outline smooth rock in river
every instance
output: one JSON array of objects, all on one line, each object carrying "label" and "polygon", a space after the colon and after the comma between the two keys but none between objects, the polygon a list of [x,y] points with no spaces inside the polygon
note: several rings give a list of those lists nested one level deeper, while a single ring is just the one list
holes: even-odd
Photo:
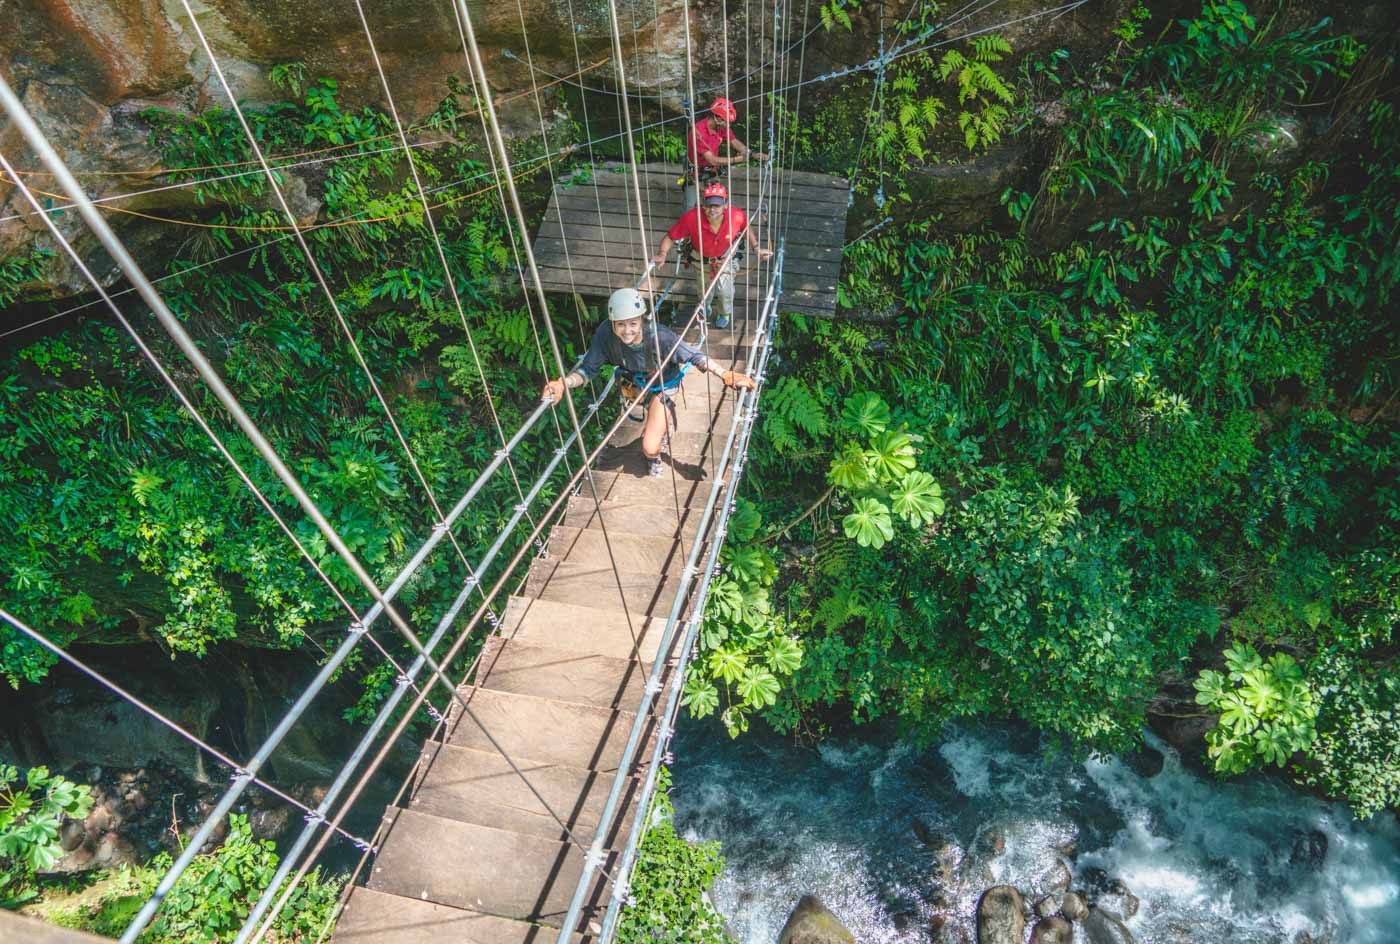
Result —
[{"label": "smooth rock in river", "polygon": [[779,935],[778,944],[855,944],[854,934],[814,896],[806,895],[799,901]]},{"label": "smooth rock in river", "polygon": [[1105,892],[1098,897],[1095,903],[1096,907],[1121,919],[1125,920],[1133,917],[1138,911],[1140,907],[1140,901],[1121,880],[1115,879],[1110,881]]},{"label": "smooth rock in river", "polygon": [[1135,939],[1124,923],[1116,917],[1098,908],[1092,908],[1082,923],[1083,935],[1088,944],[1135,944]]},{"label": "smooth rock in river", "polygon": [[979,902],[977,910],[977,944],[1022,944],[1024,937],[1024,903],[1020,892],[1010,885],[998,885],[987,890]]},{"label": "smooth rock in river", "polygon": [[1034,887],[1044,894],[1053,895],[1061,894],[1069,889],[1072,879],[1070,870],[1062,861],[1056,860],[1035,879]]},{"label": "smooth rock in river", "polygon": [[1055,915],[1060,911],[1060,904],[1057,895],[1046,895],[1037,901],[1032,909],[1038,917],[1045,918]]},{"label": "smooth rock in river", "polygon": [[1073,930],[1071,924],[1062,917],[1052,916],[1039,920],[1032,930],[1029,944],[1072,944],[1073,938]]},{"label": "smooth rock in river", "polygon": [[1063,897],[1061,904],[1061,911],[1064,916],[1072,921],[1081,921],[1088,915],[1088,908],[1084,896],[1077,892],[1068,892]]}]

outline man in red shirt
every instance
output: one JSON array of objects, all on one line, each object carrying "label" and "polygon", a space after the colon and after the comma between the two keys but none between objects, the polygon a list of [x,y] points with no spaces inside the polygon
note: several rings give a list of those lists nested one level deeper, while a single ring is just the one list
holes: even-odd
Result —
[{"label": "man in red shirt", "polygon": [[728,205],[728,191],[722,183],[713,182],[704,189],[704,206],[686,209],[664,238],[653,261],[657,267],[663,266],[672,248],[678,240],[689,240],[692,261],[696,261],[697,283],[703,287],[714,281],[710,308],[716,315],[714,326],[727,329],[733,316],[734,278],[738,268],[737,252],[726,261],[725,257],[737,239],[745,238],[760,260],[770,258],[772,251],[760,247],[744,210]]},{"label": "man in red shirt", "polygon": [[[752,151],[734,135],[731,126],[737,117],[737,109],[728,99],[719,98],[712,106],[708,117],[696,123],[686,138],[687,158],[687,172],[685,198],[685,209],[689,210],[696,205],[696,189],[719,179],[719,168],[735,164],[750,158],[761,161],[769,159],[766,153]],[[720,156],[726,142],[733,156]]]}]

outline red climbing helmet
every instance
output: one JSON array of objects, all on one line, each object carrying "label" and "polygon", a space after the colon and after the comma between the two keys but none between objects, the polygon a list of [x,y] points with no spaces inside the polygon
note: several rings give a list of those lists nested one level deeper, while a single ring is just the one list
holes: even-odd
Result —
[{"label": "red climbing helmet", "polygon": [[[722,203],[727,202],[728,196],[727,190],[723,183],[717,182],[712,182],[706,186],[703,192],[703,202],[708,205],[713,202]],[[713,200],[717,197],[717,201]]]},{"label": "red climbing helmet", "polygon": [[727,122],[732,122],[736,120],[737,116],[737,110],[733,104],[726,98],[720,98],[715,101],[711,107],[712,114]]}]

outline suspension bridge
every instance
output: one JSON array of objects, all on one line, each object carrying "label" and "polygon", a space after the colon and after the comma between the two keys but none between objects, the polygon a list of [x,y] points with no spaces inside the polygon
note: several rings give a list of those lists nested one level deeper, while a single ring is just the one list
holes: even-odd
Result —
[{"label": "suspension bridge", "polygon": [[[715,286],[647,261],[681,207],[674,166],[639,159],[630,107],[620,107],[627,162],[607,165],[590,155],[591,178],[553,180],[549,208],[534,238],[513,243],[542,371],[567,373],[549,307],[560,292],[600,299],[623,284],[651,285],[651,317],[669,300],[682,311],[677,334],[700,347],[717,367],[742,369],[758,382],[754,391],[728,391],[707,372],[688,374],[675,394],[677,426],[668,434],[669,475],[647,478],[630,414],[644,395],[628,400],[611,422],[615,377],[580,402],[543,400],[513,433],[502,428],[485,371],[475,363],[500,447],[463,495],[449,506],[433,494],[236,98],[189,2],[178,0],[257,161],[272,193],[294,239],[351,347],[427,501],[433,528],[389,584],[379,586],[249,415],[105,220],[106,203],[87,194],[1,75],[2,110],[71,204],[45,207],[3,153],[0,168],[213,445],[347,612],[345,635],[252,757],[231,758],[60,648],[14,614],[0,608],[7,625],[173,729],[231,772],[229,785],[121,936],[134,943],[157,915],[166,896],[253,784],[301,810],[304,821],[235,937],[237,944],[266,940],[282,910],[331,841],[351,842],[362,855],[331,919],[317,937],[346,943],[609,941],[616,935],[661,766],[665,765],[704,607],[743,472],[779,323],[778,310],[832,314],[850,197],[845,179],[793,171],[788,136],[803,86],[864,70],[880,73],[895,59],[940,44],[930,36],[998,2],[980,0],[886,48],[878,59],[807,78],[800,63],[811,28],[775,0],[765,63],[723,86],[744,83],[739,101],[761,105],[772,163],[727,171],[729,189],[775,257],[749,260],[737,284],[735,326],[727,332],[710,329],[703,314]],[[396,685],[315,807],[269,782],[263,770],[285,737],[353,652],[371,646],[396,672]],[[372,602],[366,609],[330,580],[284,515],[214,430],[114,297],[135,293]],[[346,818],[394,748],[425,713],[434,726],[398,796],[370,836],[348,830]],[[455,554],[465,575],[459,593],[430,631],[410,625],[395,598],[437,549]],[[453,532],[464,511],[502,469],[514,479],[519,502],[490,548],[470,561]],[[494,185],[513,236],[530,232],[491,94],[483,94],[479,111]],[[109,293],[53,221],[53,212],[72,208],[112,257],[131,288]],[[442,267],[449,269],[429,200],[360,0],[356,0],[372,62]],[[0,938],[37,944],[100,939],[0,913]],[[557,449],[533,481],[515,475],[520,444],[553,428]],[[467,71],[477,89],[490,89],[467,4],[454,0]],[[609,2],[614,72],[625,89],[627,71],[615,6]],[[470,320],[451,276],[444,280],[474,359]],[[414,661],[396,662],[379,633],[407,644]],[[479,644],[479,653],[456,678],[447,672]],[[1034,15],[1058,15],[1086,1],[1076,0]]]}]

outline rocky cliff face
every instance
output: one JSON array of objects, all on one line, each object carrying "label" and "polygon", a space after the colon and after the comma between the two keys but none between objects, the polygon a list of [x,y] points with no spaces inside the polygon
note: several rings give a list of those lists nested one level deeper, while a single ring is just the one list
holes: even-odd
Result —
[{"label": "rocky cliff face", "polygon": [[[144,192],[167,181],[140,111],[151,106],[187,113],[227,104],[180,0],[0,0],[0,69],[93,196],[119,196],[122,209],[177,217],[195,206],[186,188]],[[609,5],[603,0],[520,0],[516,3],[467,0],[494,93],[501,100],[531,88],[531,70],[522,62],[528,47],[541,84],[589,65],[584,81],[594,87],[626,87],[651,96],[646,107],[677,113],[687,88],[686,21],[689,12],[694,86],[712,89],[748,70],[772,66],[772,5],[704,0],[618,0],[627,75],[619,77],[613,65]],[[274,65],[303,62],[308,76],[334,78],[345,103],[385,106],[357,10],[351,0],[309,6],[284,0],[191,0],[191,7],[241,101],[260,104],[284,97],[268,79]],[[449,95],[453,76],[470,85],[452,0],[376,0],[365,7],[398,109],[406,122],[425,117]],[[813,29],[804,47],[795,21],[784,34],[793,54],[784,74],[811,76],[870,58],[877,48],[877,5],[855,11],[852,31]],[[1107,35],[1124,0],[1106,0],[1098,12],[1014,23],[1003,30],[1020,51]],[[0,180],[0,259],[33,247],[57,249],[9,183]],[[139,257],[175,251],[184,233],[116,211],[107,215]],[[57,251],[48,263],[43,283],[26,287],[25,296],[35,300],[78,294],[88,288],[77,270]],[[946,34],[954,37],[1042,10],[1039,0],[1005,0],[997,6],[955,24]],[[74,213],[59,215],[59,225],[107,281],[117,276]],[[502,107],[507,132],[526,133],[538,127],[532,96],[525,95]],[[23,169],[35,170],[37,162],[0,117],[0,148]],[[30,186],[54,194],[57,189],[46,174],[33,174]],[[908,11],[904,0],[884,8],[889,23]],[[312,217],[319,205],[310,191],[301,206]],[[294,194],[309,189],[293,175],[288,184]],[[810,86],[808,96],[822,95],[821,86]]]},{"label": "rocky cliff face", "polygon": [[[0,0],[0,69],[93,195],[130,194],[159,182],[159,161],[139,112],[150,106],[188,112],[227,103],[179,0]],[[304,62],[308,76],[335,78],[345,102],[384,106],[361,22],[353,2],[308,5],[281,0],[195,0],[191,5],[239,99],[257,104],[282,97],[269,81],[269,69],[280,63]],[[578,64],[601,64],[586,75],[592,84],[617,85],[610,58],[612,42],[607,5],[599,0],[522,0],[519,4],[472,1],[468,5],[496,95],[531,88],[531,72],[522,60],[528,48],[537,69],[560,75],[573,74]],[[449,78],[467,76],[461,38],[450,1],[378,0],[365,7],[398,109],[408,123],[432,112],[450,93]],[[641,64],[626,76],[628,87],[676,98],[686,72],[682,0],[626,0],[618,6],[625,48],[647,50]],[[0,258],[33,245],[50,247],[38,220],[22,218],[0,221]],[[145,212],[188,209],[190,196],[179,189],[123,199],[122,207]],[[47,285],[34,287],[36,296],[69,294],[84,289],[79,274],[55,256]],[[0,148],[21,168],[32,170],[38,165],[13,128],[0,117]],[[537,117],[527,96],[502,118],[523,130],[535,127]],[[112,219],[139,247],[158,236],[129,216]],[[26,210],[9,183],[0,184],[0,217],[11,217]],[[88,251],[93,248],[74,214],[63,214],[59,225]],[[692,9],[692,34],[703,38],[708,18],[698,8]],[[47,175],[33,174],[29,182],[39,190],[56,191]]]}]

